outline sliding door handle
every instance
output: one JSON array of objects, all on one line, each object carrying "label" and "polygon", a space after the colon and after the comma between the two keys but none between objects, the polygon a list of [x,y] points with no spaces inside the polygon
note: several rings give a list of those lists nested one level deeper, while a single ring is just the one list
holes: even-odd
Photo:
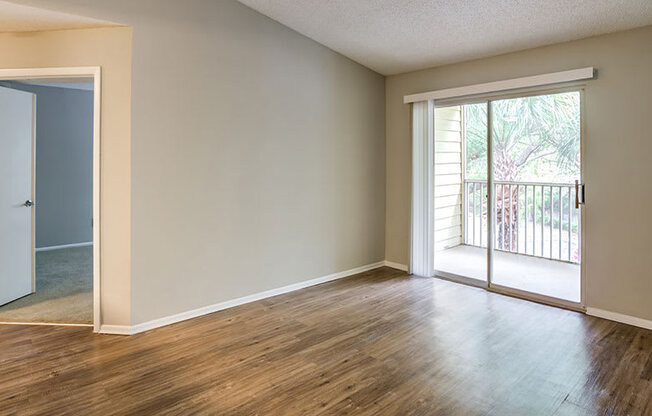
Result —
[{"label": "sliding door handle", "polygon": [[575,208],[578,209],[580,204],[584,205],[585,203],[585,185],[577,180],[575,180]]},{"label": "sliding door handle", "polygon": [[579,207],[579,181],[577,180],[575,180],[575,209],[578,209]]}]

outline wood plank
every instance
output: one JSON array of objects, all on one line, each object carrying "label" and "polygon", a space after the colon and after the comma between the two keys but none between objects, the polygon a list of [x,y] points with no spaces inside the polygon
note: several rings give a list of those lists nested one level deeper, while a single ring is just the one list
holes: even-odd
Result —
[{"label": "wood plank", "polygon": [[456,195],[444,196],[435,198],[435,208],[439,208],[451,206],[461,206],[462,202],[462,197],[461,193]]},{"label": "wood plank", "polygon": [[435,231],[440,230],[444,228],[447,228],[451,226],[460,225],[462,224],[462,219],[461,215],[454,215],[456,216],[447,217],[439,219],[435,221]]},{"label": "wood plank", "polygon": [[441,120],[435,120],[435,130],[444,131],[454,131],[459,132],[461,129],[461,124],[459,121]]},{"label": "wood plank", "polygon": [[447,174],[443,175],[437,175],[435,178],[435,185],[437,186],[441,186],[457,184],[461,184],[462,182],[461,174]]},{"label": "wood plank", "polygon": [[461,143],[455,142],[435,142],[435,152],[456,153],[461,153],[462,150]]},{"label": "wood plank", "polygon": [[411,276],[389,268],[383,268],[226,310],[129,337],[96,335],[86,328],[0,325],[0,415],[168,415],[191,414],[237,415],[418,415],[649,415],[652,408],[651,364],[652,360],[652,332],[570,311],[553,308],[433,278]]},{"label": "wood plank", "polygon": [[462,186],[460,185],[445,185],[441,186],[435,186],[434,195],[436,197],[438,197],[454,195],[460,194],[462,190]]},{"label": "wood plank", "polygon": [[460,132],[452,131],[447,131],[435,130],[435,142],[454,142],[461,143],[462,140]]},{"label": "wood plank", "polygon": [[436,241],[435,244],[435,250],[438,251],[457,246],[461,244],[462,240],[461,236],[459,237],[454,237],[440,241]]},{"label": "wood plank", "polygon": [[461,214],[461,207],[459,206],[454,206],[450,207],[447,207],[435,209],[435,220],[441,219]]},{"label": "wood plank", "polygon": [[461,239],[462,233],[461,226],[457,225],[459,226],[454,226],[437,230],[436,229],[435,236],[435,243],[451,239],[452,238],[456,238]]},{"label": "wood plank", "polygon": [[436,152],[435,155],[435,163],[438,164],[449,163],[453,163],[460,164],[461,162],[461,153],[444,153]]},{"label": "wood plank", "polygon": [[450,174],[461,174],[462,169],[461,164],[435,164],[435,175]]},{"label": "wood plank", "polygon": [[449,107],[439,107],[435,108],[435,119],[441,119],[457,121],[461,121],[461,106],[451,106]]}]

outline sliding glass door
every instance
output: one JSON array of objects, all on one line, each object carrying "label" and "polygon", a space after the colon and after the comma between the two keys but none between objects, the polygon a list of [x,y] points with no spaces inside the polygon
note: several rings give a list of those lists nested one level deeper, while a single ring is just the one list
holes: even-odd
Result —
[{"label": "sliding glass door", "polygon": [[495,220],[492,284],[572,302],[581,302],[580,267],[580,212],[575,193],[575,181],[581,182],[580,138],[581,134],[580,92],[573,92],[522,97],[491,101],[491,121],[492,129],[491,140]]},{"label": "sliding glass door", "polygon": [[436,274],[442,277],[452,278],[483,286],[487,285],[487,244],[488,236],[487,173],[487,103],[441,107],[435,109],[435,189],[434,193],[435,213],[435,253],[434,262]]},{"label": "sliding glass door", "polygon": [[583,191],[581,184],[581,93],[576,91],[487,100],[483,102],[435,107],[435,245],[434,262],[436,275],[478,284],[517,295],[566,304],[578,304],[582,301],[580,272],[581,252],[581,204]]}]

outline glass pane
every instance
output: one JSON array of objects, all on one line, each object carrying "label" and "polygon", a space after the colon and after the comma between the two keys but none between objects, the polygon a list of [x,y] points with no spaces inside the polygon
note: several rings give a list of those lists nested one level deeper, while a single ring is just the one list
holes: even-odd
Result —
[{"label": "glass pane", "polygon": [[575,180],[580,180],[580,92],[563,93],[492,101],[492,133],[495,203],[494,267],[492,283],[544,295],[576,302],[580,302],[580,256],[579,235],[580,215],[575,206]]},{"label": "glass pane", "polygon": [[435,269],[438,276],[472,279],[487,282],[487,221],[488,217],[487,204],[487,115],[486,104],[476,104],[435,108]]}]

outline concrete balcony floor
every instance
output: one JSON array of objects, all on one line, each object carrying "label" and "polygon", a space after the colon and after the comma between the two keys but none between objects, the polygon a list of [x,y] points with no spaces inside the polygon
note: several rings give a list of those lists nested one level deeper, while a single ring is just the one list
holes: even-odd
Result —
[{"label": "concrete balcony floor", "polygon": [[[569,301],[574,302],[580,302],[581,287],[580,282],[580,265],[542,258],[510,253],[495,250],[494,261],[494,270],[492,283],[499,285]],[[458,245],[435,253],[435,270],[449,274],[483,281],[487,280],[487,249],[465,245]]]}]

